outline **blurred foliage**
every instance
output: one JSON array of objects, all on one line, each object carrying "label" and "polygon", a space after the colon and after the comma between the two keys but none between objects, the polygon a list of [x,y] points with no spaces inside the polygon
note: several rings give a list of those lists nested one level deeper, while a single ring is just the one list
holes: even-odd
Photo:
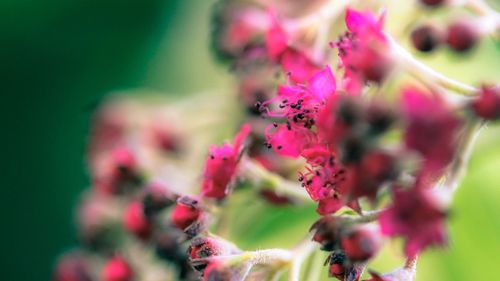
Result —
[{"label": "blurred foliage", "polygon": [[[119,89],[144,88],[170,93],[182,94],[220,90],[233,95],[234,87],[226,70],[212,61],[209,50],[210,6],[215,1],[197,0],[187,1],[161,0],[145,1],[131,0],[23,1],[5,0],[0,3],[0,27],[2,42],[0,74],[2,78],[2,138],[3,158],[1,172],[2,197],[1,212],[3,225],[0,240],[2,244],[1,272],[2,280],[48,280],[53,261],[60,252],[76,244],[72,221],[72,212],[78,193],[89,184],[84,165],[86,136],[92,110],[107,92]],[[498,238],[500,231],[500,181],[497,177],[497,170],[500,166],[500,128],[493,126],[484,130],[472,160],[468,174],[455,198],[450,225],[451,237],[449,249],[436,249],[424,253],[420,263],[417,280],[424,281],[496,280],[500,278],[500,267],[496,266],[500,245]],[[276,208],[247,196],[244,191],[228,202],[232,206],[227,219],[237,223],[226,233],[246,249],[282,246],[291,246],[303,237],[316,215],[312,206]],[[444,51],[437,55],[419,58],[454,78],[474,84],[480,78],[497,81],[500,76],[500,43],[486,40],[473,55],[462,59]],[[373,265],[377,270],[386,271],[400,265],[401,252],[400,242],[390,244]]]}]

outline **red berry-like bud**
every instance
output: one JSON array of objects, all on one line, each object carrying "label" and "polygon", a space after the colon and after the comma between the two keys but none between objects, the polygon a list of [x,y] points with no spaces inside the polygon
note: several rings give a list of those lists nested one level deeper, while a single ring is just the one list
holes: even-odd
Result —
[{"label": "red berry-like bud", "polygon": [[343,280],[347,270],[346,264],[347,262],[346,257],[344,253],[340,251],[335,251],[329,256],[327,261],[329,264],[329,275],[336,278],[340,280]]},{"label": "red berry-like bud", "polygon": [[91,281],[92,279],[90,273],[89,275],[88,267],[84,259],[78,255],[68,254],[63,257],[59,260],[55,270],[54,275],[52,281]]},{"label": "red berry-like bud", "polygon": [[479,97],[474,100],[471,105],[473,110],[476,115],[487,120],[497,120],[500,116],[500,87],[492,87],[484,86],[481,90]]},{"label": "red berry-like bud", "polygon": [[423,25],[413,30],[411,34],[411,40],[414,47],[418,50],[422,52],[430,52],[436,49],[442,41],[442,37],[438,29],[433,26],[429,25]]},{"label": "red berry-like bud", "polygon": [[359,66],[361,72],[366,80],[377,83],[381,83],[392,69],[393,63],[389,57],[375,52],[369,52],[367,51],[365,56]]},{"label": "red berry-like bud", "polygon": [[133,274],[132,268],[130,266],[121,256],[116,256],[107,261],[104,267],[102,275],[104,281],[128,281],[132,280]]},{"label": "red berry-like bud", "polygon": [[479,34],[472,25],[468,23],[463,21],[459,21],[454,23],[449,26],[447,30],[446,41],[447,45],[452,49],[457,52],[465,52],[470,50],[476,45],[479,38]]},{"label": "red berry-like bud", "polygon": [[369,226],[358,226],[351,229],[345,234],[343,236],[341,242],[342,249],[344,250],[347,257],[352,261],[364,261],[369,259],[376,255],[380,249],[382,240],[380,233],[377,228]]},{"label": "red berry-like bud", "polygon": [[187,197],[181,197],[177,202],[177,204],[173,210],[171,214],[171,219],[174,225],[178,228],[182,230],[186,229],[200,218],[201,211],[198,205],[198,200]]},{"label": "red berry-like bud", "polygon": [[129,204],[125,211],[123,222],[125,229],[134,234],[140,238],[145,239],[149,237],[151,233],[152,229],[152,224],[146,216],[144,212],[144,205],[140,202],[136,201]]},{"label": "red berry-like bud", "polygon": [[447,0],[420,0],[420,3],[426,6],[431,7],[438,7],[443,5],[446,4]]},{"label": "red berry-like bud", "polygon": [[112,153],[112,155],[115,165],[117,169],[124,173],[127,173],[134,170],[136,166],[136,161],[134,156],[131,151],[127,148],[123,147],[120,147],[115,149]]}]

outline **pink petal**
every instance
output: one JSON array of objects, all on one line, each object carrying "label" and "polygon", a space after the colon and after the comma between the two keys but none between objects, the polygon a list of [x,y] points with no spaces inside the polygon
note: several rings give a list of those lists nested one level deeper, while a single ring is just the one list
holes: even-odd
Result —
[{"label": "pink petal", "polygon": [[318,99],[325,100],[329,96],[335,93],[336,89],[336,81],[334,76],[329,66],[325,66],[325,68],[319,72],[314,75],[311,79],[309,79],[308,87],[313,95],[315,95]]}]

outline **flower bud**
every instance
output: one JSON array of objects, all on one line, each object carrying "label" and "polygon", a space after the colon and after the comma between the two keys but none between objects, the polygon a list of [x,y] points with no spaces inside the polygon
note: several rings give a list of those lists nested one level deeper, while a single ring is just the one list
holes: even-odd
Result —
[{"label": "flower bud", "polygon": [[173,210],[171,214],[171,218],[172,222],[178,229],[183,230],[186,235],[191,238],[199,234],[205,227],[205,222],[206,218],[197,199],[192,198],[187,196],[183,196],[177,200],[177,204]]},{"label": "flower bud", "polygon": [[330,216],[324,216],[313,224],[310,230],[314,232],[312,240],[321,244],[321,249],[325,251],[331,251],[338,247],[339,238],[340,234],[340,228],[341,224],[340,219]]},{"label": "flower bud", "polygon": [[446,38],[446,42],[448,46],[452,49],[457,52],[465,52],[470,50],[476,45],[479,38],[479,34],[471,24],[464,21],[458,21],[448,26]]},{"label": "flower bud", "polygon": [[445,3],[446,5],[447,0],[420,0],[420,3],[428,7],[439,7],[444,5]]},{"label": "flower bud", "polygon": [[188,249],[188,253],[190,260],[196,260],[192,262],[194,268],[199,271],[203,270],[207,266],[208,262],[200,259],[208,258],[214,256],[219,256],[237,254],[241,252],[236,246],[228,242],[221,239],[217,239],[209,237],[200,237],[192,240],[190,247]]},{"label": "flower bud", "polygon": [[344,277],[347,270],[346,266],[346,262],[347,262],[345,254],[341,251],[334,251],[328,258],[327,263],[328,261],[329,267],[329,275],[336,278],[340,280],[344,280]]},{"label": "flower bud", "polygon": [[132,280],[133,276],[132,269],[126,260],[119,256],[115,256],[108,260],[105,265],[102,273],[103,281],[128,281]]},{"label": "flower bud", "polygon": [[144,209],[144,205],[138,201],[134,201],[128,205],[125,211],[123,219],[123,224],[126,230],[132,233],[141,239],[145,239],[149,237],[151,233],[152,229],[152,224],[149,219],[145,214]]},{"label": "flower bud", "polygon": [[76,254],[71,253],[64,256],[59,259],[53,275],[53,281],[90,281],[92,280],[91,276],[89,272],[88,266],[84,258]]},{"label": "flower bud", "polygon": [[441,42],[442,41],[442,37],[438,29],[431,25],[424,25],[419,27],[418,27],[412,31],[411,36],[411,40],[414,47],[418,50],[422,52],[430,52],[436,49]]},{"label": "flower bud", "polygon": [[493,87],[483,86],[478,97],[472,102],[471,106],[474,113],[479,117],[483,118],[487,120],[497,120],[500,116],[500,87]]},{"label": "flower bud", "polygon": [[169,191],[170,190],[161,183],[157,182],[153,182],[149,184],[145,187],[146,193],[142,201],[144,206],[144,213],[148,216],[152,216],[163,209],[175,203],[177,195]]},{"label": "flower bud", "polygon": [[222,263],[218,262],[212,262],[210,263],[209,263],[204,272],[204,276],[203,281],[236,281],[235,277],[229,267],[223,265]]},{"label": "flower bud", "polygon": [[343,250],[350,261],[364,261],[369,259],[373,257],[377,254],[381,247],[382,238],[378,229],[374,227],[365,225],[363,226],[357,226],[350,229],[342,235],[341,244]]}]

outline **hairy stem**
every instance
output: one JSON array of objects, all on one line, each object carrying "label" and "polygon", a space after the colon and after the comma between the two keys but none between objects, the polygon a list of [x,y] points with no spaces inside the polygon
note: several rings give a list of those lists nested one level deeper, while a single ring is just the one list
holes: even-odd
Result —
[{"label": "hairy stem", "polygon": [[297,183],[295,183],[267,170],[261,165],[255,161],[247,158],[243,158],[240,167],[242,176],[246,179],[252,182],[261,189],[267,189],[271,190],[275,192],[279,195],[284,195],[296,200],[304,202],[311,202],[310,198],[306,191]]},{"label": "hairy stem", "polygon": [[305,260],[312,252],[318,248],[318,244],[313,242],[308,238],[300,245],[294,250],[294,257],[291,262],[290,273],[289,271],[288,281],[297,281],[301,280],[300,275],[300,271]]}]

